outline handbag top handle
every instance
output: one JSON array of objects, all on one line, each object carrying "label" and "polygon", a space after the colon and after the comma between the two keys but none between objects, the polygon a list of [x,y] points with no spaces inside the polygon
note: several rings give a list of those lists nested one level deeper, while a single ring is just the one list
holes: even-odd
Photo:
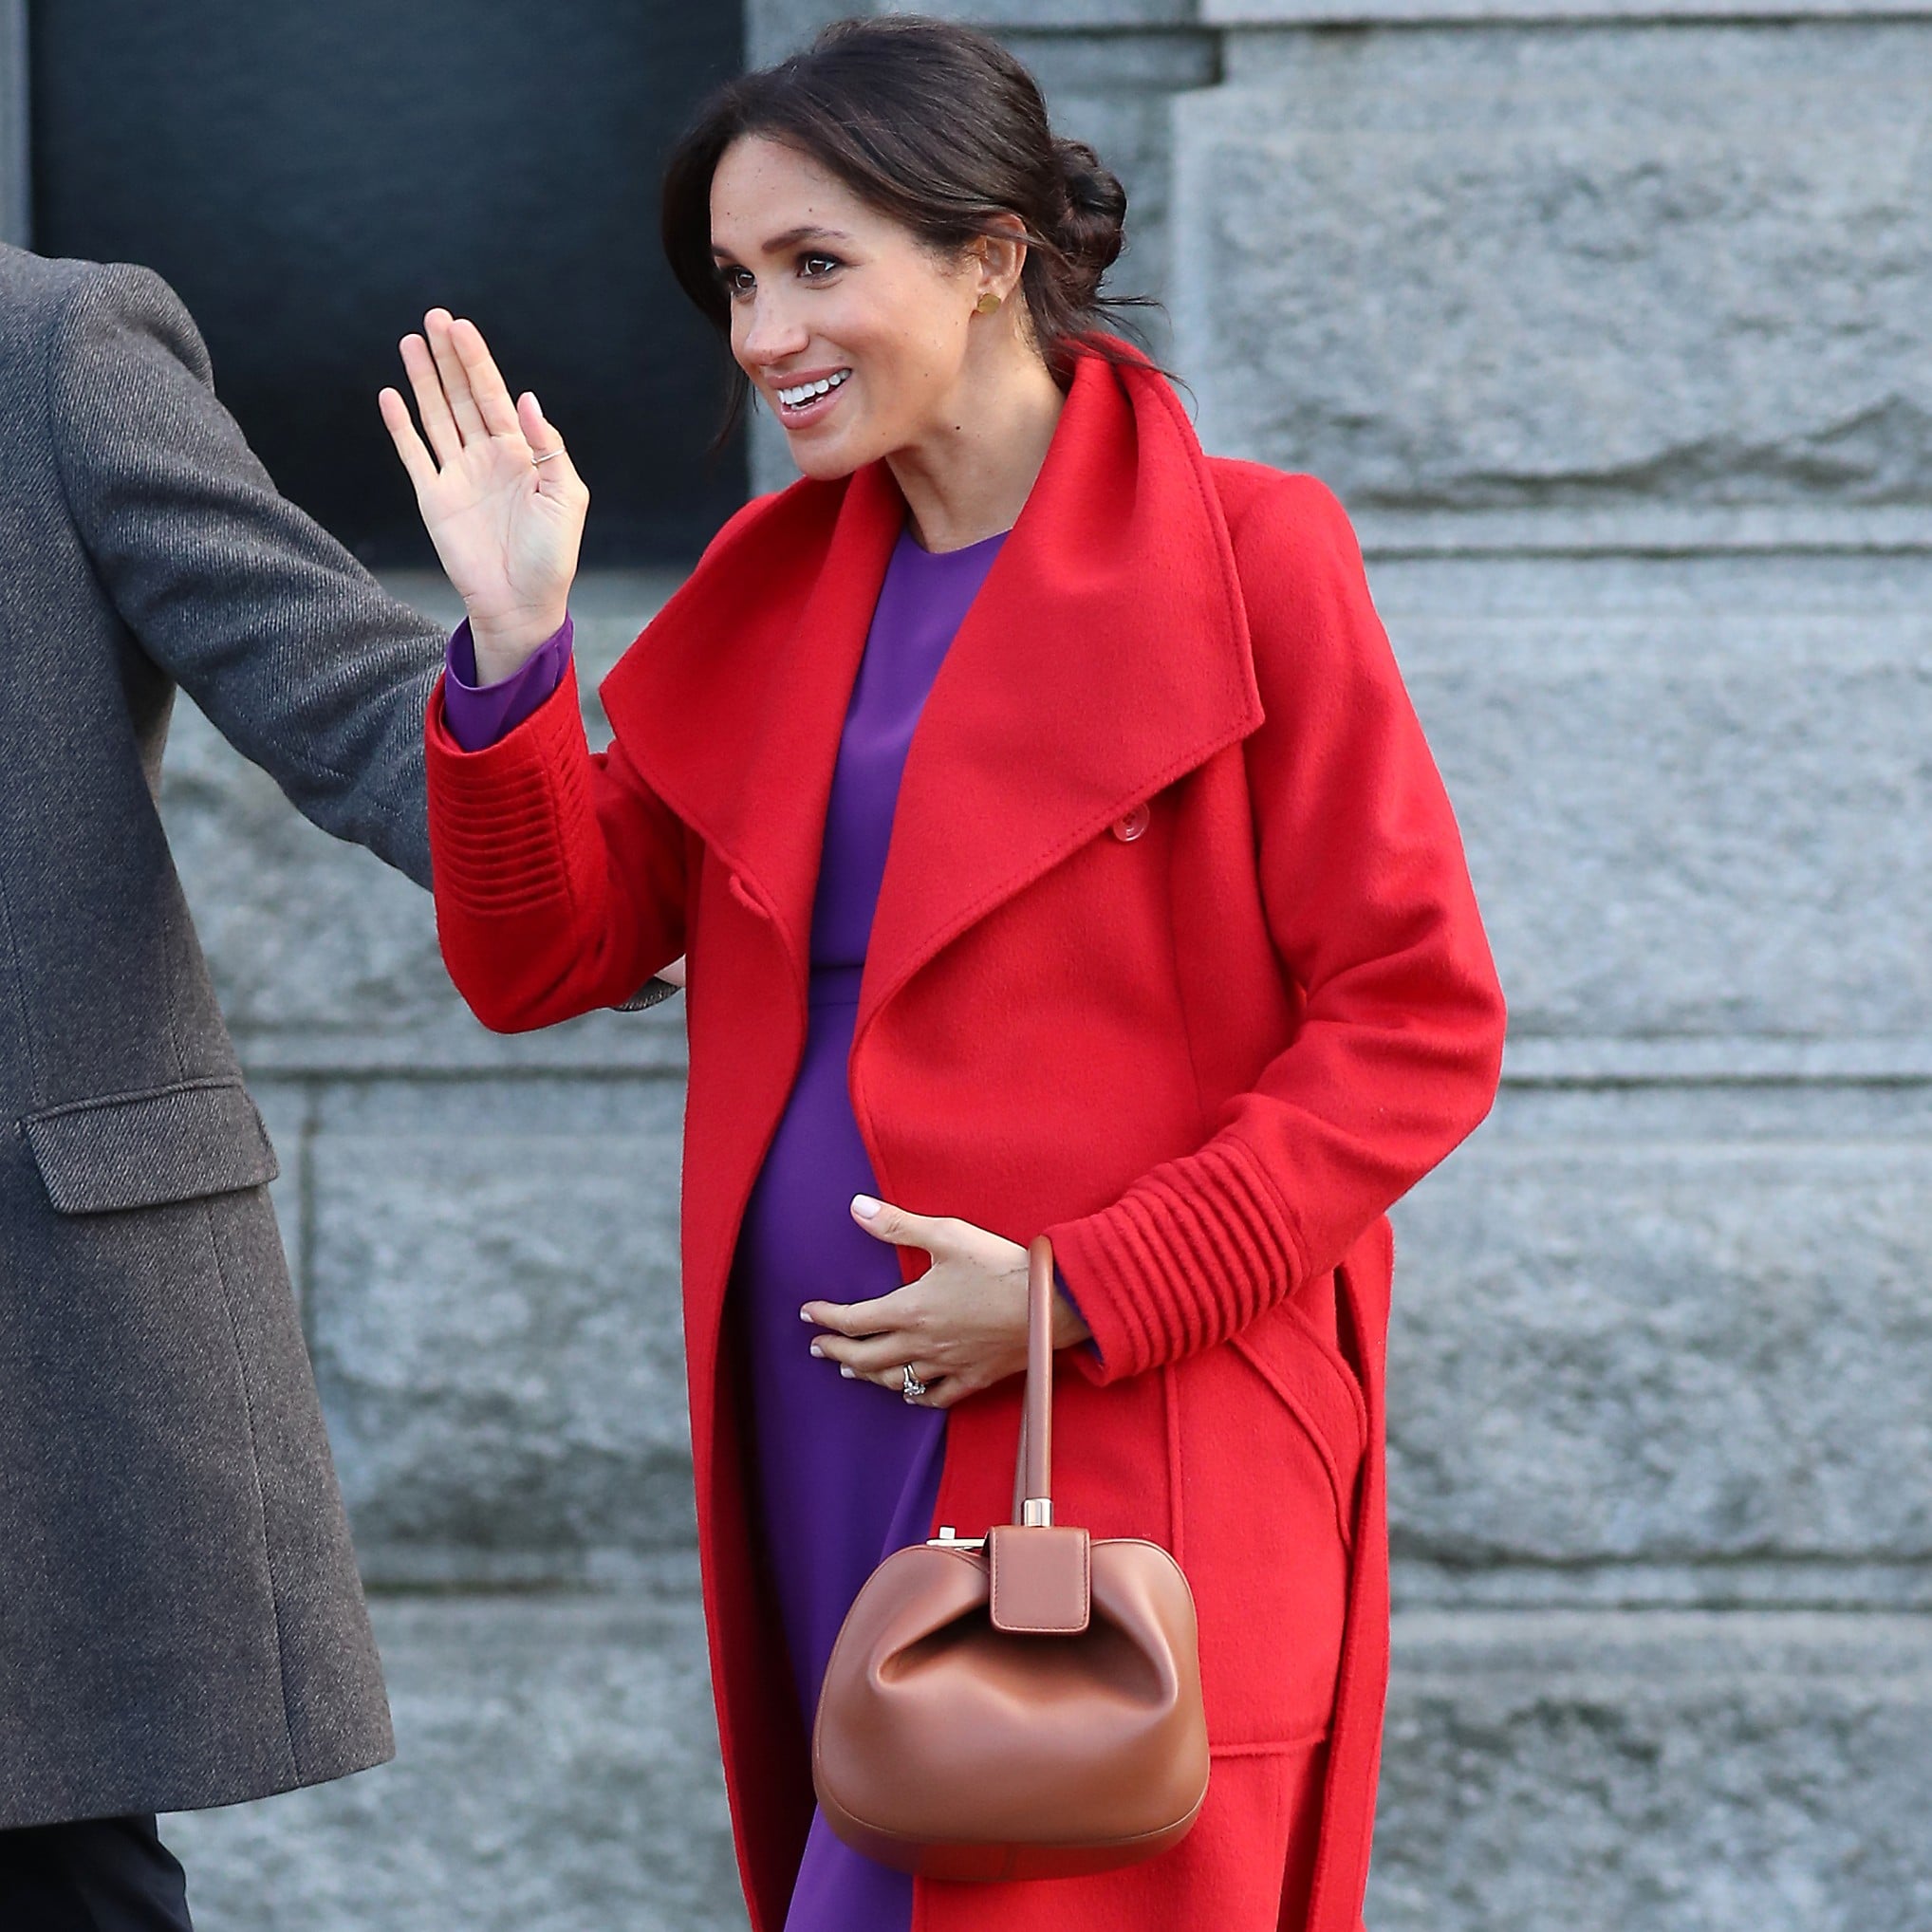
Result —
[{"label": "handbag top handle", "polygon": [[1051,1333],[1054,1277],[1051,1242],[1042,1234],[1030,1244],[1028,1365],[1021,1450],[1023,1465],[1019,1522],[1026,1527],[1050,1527],[1053,1521],[1050,1482],[1053,1349]]}]

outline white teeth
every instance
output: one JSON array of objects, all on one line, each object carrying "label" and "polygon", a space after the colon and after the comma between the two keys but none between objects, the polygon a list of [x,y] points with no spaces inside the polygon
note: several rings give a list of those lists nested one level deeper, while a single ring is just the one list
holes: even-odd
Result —
[{"label": "white teeth", "polygon": [[841,370],[825,379],[820,379],[813,382],[777,390],[778,399],[783,405],[790,408],[796,408],[842,385],[849,374],[849,370]]}]

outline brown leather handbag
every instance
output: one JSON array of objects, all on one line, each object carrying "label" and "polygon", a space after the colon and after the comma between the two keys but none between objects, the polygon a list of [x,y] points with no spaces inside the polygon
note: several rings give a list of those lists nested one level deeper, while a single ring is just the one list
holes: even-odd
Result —
[{"label": "brown leather handbag", "polygon": [[1151,1541],[1090,1538],[1085,1529],[1053,1525],[1050,1494],[1052,1258],[1044,1235],[1030,1248],[1029,1360],[1020,1456],[1020,1521],[965,1539],[946,1528],[933,1541],[893,1552],[869,1577],[845,1618],[828,1663],[816,1716],[812,1762],[817,1798],[830,1830],[860,1852],[898,1869],[947,1880],[1031,1879],[1087,1873],[1137,1863],[1173,1847],[1192,1828],[1205,1797],[1210,1769],[1193,1596],[1174,1557]]}]

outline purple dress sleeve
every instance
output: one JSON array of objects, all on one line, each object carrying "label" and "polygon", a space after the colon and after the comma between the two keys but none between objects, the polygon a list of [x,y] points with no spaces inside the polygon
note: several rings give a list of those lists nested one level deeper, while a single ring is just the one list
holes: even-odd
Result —
[{"label": "purple dress sleeve", "polygon": [[[1086,1318],[1080,1308],[1078,1298],[1068,1287],[1064,1272],[1056,1260],[1053,1272],[1054,1285],[1084,1322]],[[1090,1351],[1098,1359],[1102,1358],[1096,1340],[1090,1336],[1078,1346]]]},{"label": "purple dress sleeve", "polygon": [[444,689],[444,720],[460,749],[473,752],[492,746],[531,715],[562,683],[572,649],[573,623],[567,613],[561,627],[509,677],[486,685],[478,685],[474,638],[467,619],[457,626],[448,645]]}]

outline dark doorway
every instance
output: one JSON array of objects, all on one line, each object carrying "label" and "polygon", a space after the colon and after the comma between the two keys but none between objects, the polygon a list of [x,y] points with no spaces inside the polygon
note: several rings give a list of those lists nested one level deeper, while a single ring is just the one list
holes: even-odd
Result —
[{"label": "dark doorway", "polygon": [[35,247],[43,252],[139,262],[164,274],[190,307],[211,345],[218,389],[283,489],[374,565],[434,562],[374,405],[377,388],[399,378],[396,339],[438,302],[482,325],[513,389],[534,387],[594,492],[585,560],[604,564],[687,561],[745,495],[743,452],[707,457],[722,393],[717,349],[661,264],[655,201],[661,157],[702,92],[742,64],[740,9],[653,0],[31,0]]}]

